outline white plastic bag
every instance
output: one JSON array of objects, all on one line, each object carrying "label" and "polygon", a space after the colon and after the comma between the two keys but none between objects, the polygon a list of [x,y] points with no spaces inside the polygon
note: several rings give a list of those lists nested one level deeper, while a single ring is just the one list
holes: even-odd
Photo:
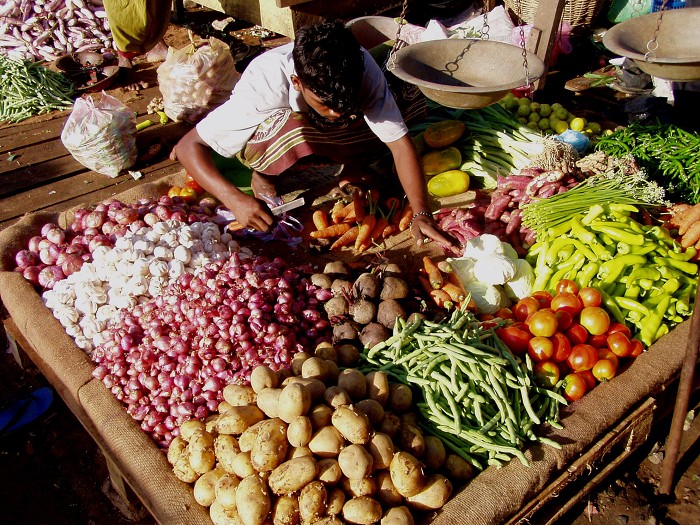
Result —
[{"label": "white plastic bag", "polygon": [[121,171],[130,168],[137,160],[136,135],[136,122],[134,112],[116,98],[102,92],[100,99],[96,101],[90,96],[77,99],[61,133],[61,141],[74,158],[87,168],[112,178],[117,177]]},{"label": "white plastic bag", "polygon": [[158,80],[163,99],[164,111],[169,118],[175,121],[185,121],[189,123],[195,123],[216,107],[228,99],[234,86],[240,75],[235,68],[235,62],[231,54],[229,46],[224,42],[215,38],[210,38],[206,43],[196,48],[195,44],[190,44],[178,50],[169,49],[167,59],[157,68]]}]

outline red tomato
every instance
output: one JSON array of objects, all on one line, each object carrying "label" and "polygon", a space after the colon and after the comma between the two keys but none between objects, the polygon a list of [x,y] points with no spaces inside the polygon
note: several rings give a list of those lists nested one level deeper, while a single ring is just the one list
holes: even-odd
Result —
[{"label": "red tomato", "polygon": [[536,291],[531,294],[531,296],[538,300],[540,304],[540,308],[549,308],[551,304],[552,296],[548,291]]},{"label": "red tomato", "polygon": [[621,323],[616,322],[612,322],[608,330],[609,335],[610,334],[618,332],[624,333],[628,339],[631,339],[632,335],[629,327]]},{"label": "red tomato", "polygon": [[599,348],[598,351],[598,356],[599,360],[602,359],[608,360],[612,362],[616,370],[619,366],[619,357],[612,352],[609,348]]},{"label": "red tomato", "polygon": [[200,184],[188,173],[186,173],[185,178],[185,182],[184,187],[193,189],[198,195],[204,192],[204,188],[202,188]]},{"label": "red tomato", "polygon": [[567,363],[573,371],[590,370],[598,360],[598,353],[596,349],[587,344],[578,344],[573,347],[569,356],[567,359]]},{"label": "red tomato", "polygon": [[531,315],[526,322],[531,333],[535,336],[550,337],[557,331],[558,325],[556,314],[550,310],[539,310]]},{"label": "red tomato", "polygon": [[502,307],[494,314],[494,317],[504,319],[514,319],[514,315],[512,310],[510,308]]},{"label": "red tomato", "polygon": [[602,334],[598,335],[590,335],[585,343],[589,344],[595,348],[601,348],[607,346],[607,334]]},{"label": "red tomato", "polygon": [[589,335],[586,329],[578,323],[574,323],[570,328],[565,331],[566,336],[567,336],[573,345],[585,343],[587,340]]},{"label": "red tomato", "polygon": [[517,302],[512,309],[514,316],[517,321],[525,321],[529,316],[535,312],[540,309],[540,304],[536,298],[532,297],[525,297]]},{"label": "red tomato", "polygon": [[585,307],[581,312],[579,318],[579,323],[587,329],[590,334],[595,335],[605,334],[610,326],[610,318],[607,312],[603,308],[597,307]]},{"label": "red tomato", "polygon": [[554,363],[549,361],[536,362],[533,368],[535,379],[541,385],[548,388],[553,388],[559,380],[560,376],[560,371],[558,366]]},{"label": "red tomato", "polygon": [[491,314],[479,314],[478,319],[483,322],[485,321],[489,321],[495,319],[495,316]]},{"label": "red tomato", "polygon": [[561,294],[562,292],[566,292],[571,293],[575,295],[579,292],[579,288],[577,284],[572,280],[566,279],[561,279],[555,286],[555,290],[556,294]]},{"label": "red tomato", "polygon": [[547,337],[539,336],[535,336],[528,341],[528,347],[527,352],[534,361],[538,362],[550,360],[554,354],[554,347],[552,341]]},{"label": "red tomato", "polygon": [[619,357],[626,357],[630,355],[632,351],[632,344],[628,336],[621,332],[613,332],[608,335],[606,339],[607,346],[613,353]]},{"label": "red tomato", "polygon": [[587,390],[586,382],[582,377],[574,373],[567,375],[564,379],[564,397],[569,401],[575,401],[583,397]]},{"label": "red tomato", "polygon": [[552,300],[551,306],[555,311],[564,310],[570,313],[574,317],[580,313],[582,309],[582,304],[576,295],[570,292],[562,292],[554,296]]},{"label": "red tomato", "polygon": [[565,361],[568,357],[571,352],[571,344],[568,338],[561,332],[556,332],[550,339],[553,345],[554,351],[554,355],[552,356],[552,360],[558,363]]},{"label": "red tomato", "polygon": [[606,359],[601,359],[596,362],[591,371],[594,376],[598,381],[603,382],[611,379],[615,376],[616,372],[616,368],[610,360]]},{"label": "red tomato", "polygon": [[602,302],[602,296],[599,290],[591,287],[584,287],[579,290],[578,295],[579,298],[584,307],[591,306],[600,306]]},{"label": "red tomato", "polygon": [[643,342],[642,344],[641,341],[640,341],[636,339],[631,339],[631,352],[629,356],[630,357],[636,357],[642,354],[644,350]]},{"label": "red tomato", "polygon": [[496,329],[496,334],[514,354],[524,354],[528,348],[528,343],[532,336],[530,333],[515,326],[508,326],[508,327]]},{"label": "red tomato", "polygon": [[573,323],[573,315],[569,312],[565,310],[560,309],[555,312],[557,318],[558,326],[558,331],[564,331],[568,329]]},{"label": "red tomato", "polygon": [[589,391],[597,385],[597,381],[593,373],[589,370],[584,370],[586,371],[573,372],[577,375],[581,376],[585,382],[587,387],[587,391]]}]

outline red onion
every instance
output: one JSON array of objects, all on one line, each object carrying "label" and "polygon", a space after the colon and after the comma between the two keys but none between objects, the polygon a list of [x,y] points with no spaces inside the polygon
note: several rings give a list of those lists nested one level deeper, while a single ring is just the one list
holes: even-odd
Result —
[{"label": "red onion", "polygon": [[105,219],[105,215],[97,211],[93,211],[84,217],[83,222],[85,228],[100,228],[104,223]]},{"label": "red onion", "polygon": [[65,278],[65,276],[62,271],[60,267],[53,265],[49,265],[44,268],[39,272],[38,277],[38,281],[39,285],[46,289],[52,289],[56,283]]},{"label": "red onion", "polygon": [[30,266],[36,265],[37,261],[37,257],[35,253],[27,249],[18,251],[15,256],[15,260],[17,267],[21,270],[23,270]]},{"label": "red onion", "polygon": [[69,254],[65,256],[63,263],[62,261],[61,267],[62,271],[65,276],[68,276],[80,270],[84,262],[81,256],[73,254]]},{"label": "red onion", "polygon": [[[66,236],[64,230],[56,226],[48,229],[44,235],[49,241],[55,244],[62,244],[65,240]],[[42,227],[42,232],[44,229]]]},{"label": "red onion", "polygon": [[38,254],[40,249],[39,245],[43,238],[40,236],[34,236],[29,239],[28,244],[28,249],[32,252],[36,254]]},{"label": "red onion", "polygon": [[22,273],[23,277],[29,281],[32,285],[38,286],[40,285],[39,278],[40,273],[42,270],[42,266],[29,266],[24,269]]}]

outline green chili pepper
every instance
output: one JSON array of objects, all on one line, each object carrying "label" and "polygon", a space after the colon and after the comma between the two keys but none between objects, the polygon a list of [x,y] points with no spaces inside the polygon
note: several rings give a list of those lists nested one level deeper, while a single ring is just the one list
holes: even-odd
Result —
[{"label": "green chili pepper", "polygon": [[630,298],[622,296],[623,297],[617,296],[619,297],[613,297],[613,299],[618,306],[622,309],[630,311],[634,311],[639,313],[645,316],[649,314],[649,309],[642,304]]},{"label": "green chili pepper", "polygon": [[653,259],[655,263],[665,266],[673,268],[690,275],[698,275],[698,266],[696,263],[681,261],[668,257],[654,257]]},{"label": "green chili pepper", "polygon": [[623,273],[626,268],[638,265],[643,265],[647,262],[645,256],[629,254],[630,255],[622,255],[614,258],[601,264],[598,276],[601,280],[602,283],[613,283]]},{"label": "green chili pepper", "polygon": [[656,336],[661,327],[665,315],[671,302],[671,295],[663,294],[659,302],[653,310],[645,317],[641,323],[640,334],[639,333],[640,339],[646,346],[650,346],[657,340]]},{"label": "green chili pepper", "polygon": [[582,288],[590,286],[591,279],[596,275],[599,269],[599,265],[595,262],[589,262],[583,266],[575,279],[580,288]]},{"label": "green chili pepper", "polygon": [[610,226],[600,222],[596,221],[589,226],[592,230],[606,235],[616,242],[623,242],[630,245],[635,245],[639,246],[643,245],[645,241],[644,236],[640,233],[636,233],[614,226]]},{"label": "green chili pepper", "polygon": [[589,210],[585,216],[581,220],[582,225],[589,225],[601,215],[605,213],[605,209],[601,204],[596,204],[591,206]]},{"label": "green chili pepper", "polygon": [[634,284],[632,285],[628,285],[623,295],[627,298],[636,300],[639,296],[642,290],[641,286],[637,285],[638,284]]},{"label": "green chili pepper", "polygon": [[571,234],[576,238],[584,243],[584,244],[589,245],[595,241],[596,241],[596,237],[594,233],[585,228],[582,224],[578,216],[573,216],[570,221],[571,229]]},{"label": "green chili pepper", "polygon": [[605,291],[599,290],[604,304],[607,310],[613,317],[617,322],[624,324],[625,322],[625,317],[622,313],[617,305],[613,300]]}]

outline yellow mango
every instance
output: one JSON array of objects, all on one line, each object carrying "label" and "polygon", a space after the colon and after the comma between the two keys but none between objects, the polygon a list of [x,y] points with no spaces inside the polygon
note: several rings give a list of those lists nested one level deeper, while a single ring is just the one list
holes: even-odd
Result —
[{"label": "yellow mango", "polygon": [[455,147],[448,147],[442,149],[430,151],[421,157],[421,161],[423,170],[426,175],[435,175],[450,170],[459,168],[462,164],[462,156],[460,151]]},{"label": "yellow mango", "polygon": [[443,148],[452,144],[462,137],[466,127],[462,121],[456,120],[446,120],[434,123],[428,126],[424,132],[424,139],[426,144],[433,148]]},{"label": "yellow mango", "polygon": [[436,197],[447,197],[466,192],[469,188],[470,178],[468,174],[461,170],[454,169],[446,171],[434,176],[428,181],[427,186],[429,193]]}]

